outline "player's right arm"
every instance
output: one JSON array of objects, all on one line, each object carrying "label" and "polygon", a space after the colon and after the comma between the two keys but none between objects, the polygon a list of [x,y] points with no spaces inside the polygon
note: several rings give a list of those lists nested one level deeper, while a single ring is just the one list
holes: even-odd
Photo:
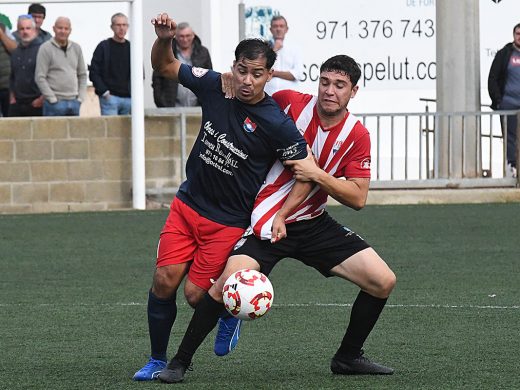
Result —
[{"label": "player's right arm", "polygon": [[[307,197],[315,186],[314,182],[304,181],[299,181],[297,180],[293,186],[288,196],[281,209],[276,214],[273,220],[272,228],[271,243],[273,243],[286,237],[287,235],[285,221]],[[306,159],[312,158],[310,152]]]},{"label": "player's right arm", "polygon": [[178,81],[178,76],[181,62],[174,57],[172,47],[172,41],[175,37],[177,24],[165,13],[161,13],[151,21],[155,28],[157,38],[152,48],[151,55],[151,60],[153,69],[158,71],[162,76],[173,80]]}]

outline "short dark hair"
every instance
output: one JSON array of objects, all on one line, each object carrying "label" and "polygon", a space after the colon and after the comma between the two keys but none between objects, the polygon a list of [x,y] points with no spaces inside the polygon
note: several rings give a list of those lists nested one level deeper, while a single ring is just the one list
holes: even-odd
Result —
[{"label": "short dark hair", "polygon": [[515,32],[517,28],[520,28],[520,23],[519,23],[515,25],[513,29],[513,34]]},{"label": "short dark hair", "polygon": [[321,65],[320,69],[320,73],[327,72],[335,72],[342,73],[348,76],[353,86],[355,86],[359,80],[361,75],[361,70],[359,66],[354,59],[346,55],[337,55],[328,59]]},{"label": "short dark hair", "polygon": [[34,14],[32,13],[39,14],[43,14],[45,17],[46,13],[46,9],[44,6],[39,3],[33,3],[29,6],[28,10],[28,14]]},{"label": "short dark hair", "polygon": [[281,15],[277,15],[273,16],[270,22],[271,26],[273,22],[278,20],[282,20],[284,21],[286,25],[288,25],[287,21],[285,17]]},{"label": "short dark hair", "polygon": [[255,60],[262,57],[266,58],[266,68],[271,69],[274,64],[277,55],[267,42],[261,39],[253,38],[242,40],[237,46],[235,52],[235,60],[238,61],[243,58],[250,60]]},{"label": "short dark hair", "polygon": [[115,23],[115,19],[119,17],[123,17],[127,19],[128,21],[128,18],[124,13],[118,12],[113,15],[112,14],[111,20],[111,24],[114,24]]}]

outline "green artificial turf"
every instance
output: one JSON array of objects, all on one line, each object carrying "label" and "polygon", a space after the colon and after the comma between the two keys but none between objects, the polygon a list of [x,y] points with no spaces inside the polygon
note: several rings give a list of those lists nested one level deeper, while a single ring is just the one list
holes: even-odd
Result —
[{"label": "green artificial turf", "polygon": [[[270,276],[275,289],[275,305],[267,317],[245,324],[238,348],[222,359],[212,353],[213,332],[194,358],[194,371],[187,373],[183,389],[482,389],[517,389],[520,382],[519,356],[520,342],[520,204],[483,204],[477,205],[370,206],[357,213],[344,207],[331,207],[330,214],[365,238],[391,266],[398,278],[397,285],[365,347],[367,356],[396,369],[395,375],[386,377],[337,377],[330,373],[329,363],[344,333],[351,305],[357,294],[356,286],[336,278],[326,279],[292,259],[281,262]],[[168,210],[92,213],[0,216],[0,389],[146,389],[162,387],[159,383],[134,383],[130,376],[146,362],[149,352],[146,313],[146,301],[154,267],[157,239]],[[170,353],[174,352],[193,311],[178,294],[179,311],[170,342]]]}]

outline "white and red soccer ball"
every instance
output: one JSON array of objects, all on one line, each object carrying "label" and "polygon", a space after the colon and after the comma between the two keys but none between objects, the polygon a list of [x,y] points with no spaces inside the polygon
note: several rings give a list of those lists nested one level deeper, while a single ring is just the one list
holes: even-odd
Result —
[{"label": "white and red soccer ball", "polygon": [[268,278],[259,271],[247,269],[243,269],[234,273],[227,279],[223,288],[223,299],[226,309],[235,317],[244,320],[252,320],[263,316],[269,311],[273,303],[274,293],[272,285]]}]

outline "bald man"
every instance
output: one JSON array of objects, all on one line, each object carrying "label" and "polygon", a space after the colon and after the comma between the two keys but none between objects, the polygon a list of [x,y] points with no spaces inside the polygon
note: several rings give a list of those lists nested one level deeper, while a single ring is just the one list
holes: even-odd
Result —
[{"label": "bald man", "polygon": [[41,45],[36,62],[35,80],[44,98],[43,111],[43,116],[78,116],[81,102],[85,100],[87,73],[81,47],[76,43],[68,40],[72,30],[70,18],[65,17],[58,17],[53,27],[54,37]]}]

